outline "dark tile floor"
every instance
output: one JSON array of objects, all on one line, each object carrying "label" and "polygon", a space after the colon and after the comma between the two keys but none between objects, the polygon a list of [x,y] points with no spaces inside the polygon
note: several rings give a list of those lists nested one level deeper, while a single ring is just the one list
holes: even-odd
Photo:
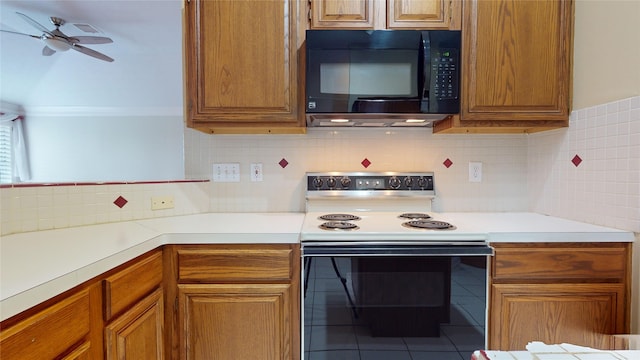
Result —
[{"label": "dark tile floor", "polygon": [[[333,269],[329,258],[314,258],[311,266],[304,310],[304,360],[313,360],[470,360],[472,351],[484,348],[484,333],[486,298],[486,270],[461,263],[456,258],[452,262],[451,309],[451,322],[440,324],[441,337],[372,337],[368,328],[363,321],[354,317],[341,284]],[[338,258],[337,263],[341,273],[349,279],[350,263],[348,258]]]}]

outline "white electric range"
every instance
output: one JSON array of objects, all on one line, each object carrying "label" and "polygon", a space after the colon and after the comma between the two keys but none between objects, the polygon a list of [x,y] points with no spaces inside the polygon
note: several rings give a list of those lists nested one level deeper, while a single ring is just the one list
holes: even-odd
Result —
[{"label": "white electric range", "polygon": [[[408,344],[416,339],[444,337],[440,328],[458,321],[458,313],[452,299],[452,270],[462,257],[486,263],[486,258],[494,253],[487,243],[487,234],[432,212],[431,203],[435,196],[434,174],[430,172],[397,173],[331,172],[327,173],[307,173],[306,178],[306,213],[301,232],[302,276],[303,342],[302,351],[303,359],[326,358],[365,358],[369,349],[362,348],[360,338],[373,338],[378,351],[396,351],[399,344]],[[484,321],[477,328],[472,341],[480,347],[485,343]],[[480,286],[486,286],[486,267],[474,281]],[[423,340],[421,345],[427,348],[432,340]],[[484,320],[486,305],[481,305],[480,310]],[[349,339],[336,344],[332,339]],[[485,293],[480,303],[486,304]]]}]

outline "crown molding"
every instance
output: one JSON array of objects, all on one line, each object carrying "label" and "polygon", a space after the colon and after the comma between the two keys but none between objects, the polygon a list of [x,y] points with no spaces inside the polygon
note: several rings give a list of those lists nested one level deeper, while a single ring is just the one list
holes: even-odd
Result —
[{"label": "crown molding", "polygon": [[159,117],[180,117],[184,116],[184,111],[182,107],[103,107],[81,106],[37,106],[33,107],[26,107],[24,112],[27,117],[48,117],[46,116],[57,117],[63,116],[74,117],[100,116],[111,117],[140,117],[144,116]]}]

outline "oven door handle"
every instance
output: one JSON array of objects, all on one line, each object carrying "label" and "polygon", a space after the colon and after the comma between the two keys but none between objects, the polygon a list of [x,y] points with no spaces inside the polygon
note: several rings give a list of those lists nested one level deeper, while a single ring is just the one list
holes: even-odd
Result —
[{"label": "oven door handle", "polygon": [[329,245],[317,244],[302,246],[302,257],[308,257],[312,256],[331,257],[375,256],[494,256],[494,249],[487,244],[477,245],[374,245],[368,244],[346,245],[339,245],[331,244]]}]

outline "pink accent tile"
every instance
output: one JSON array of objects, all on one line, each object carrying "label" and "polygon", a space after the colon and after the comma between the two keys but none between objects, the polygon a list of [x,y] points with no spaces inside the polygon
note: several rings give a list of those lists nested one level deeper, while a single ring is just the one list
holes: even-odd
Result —
[{"label": "pink accent tile", "polygon": [[574,165],[574,166],[578,167],[581,163],[582,161],[582,159],[576,154],[571,161]]},{"label": "pink accent tile", "polygon": [[448,168],[453,165],[453,163],[448,157],[443,163],[443,165],[447,168]]},{"label": "pink accent tile", "polygon": [[124,197],[120,196],[114,201],[114,204],[120,208],[124,207],[127,203],[128,202]]},{"label": "pink accent tile", "polygon": [[289,163],[288,162],[284,157],[283,160],[282,158],[278,164],[283,168],[283,169],[287,167]]},{"label": "pink accent tile", "polygon": [[364,168],[368,168],[371,164],[371,161],[366,158],[361,162],[361,164]]}]

